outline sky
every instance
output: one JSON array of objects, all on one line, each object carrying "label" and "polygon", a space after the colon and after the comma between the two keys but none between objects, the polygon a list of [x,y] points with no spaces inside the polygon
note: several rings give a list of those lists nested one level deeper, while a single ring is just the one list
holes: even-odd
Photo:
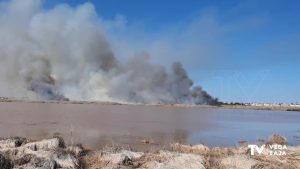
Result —
[{"label": "sky", "polygon": [[45,0],[44,7],[50,9],[59,4],[64,3],[74,7],[88,2],[93,4],[99,18],[99,22],[104,23],[104,31],[108,33],[108,38],[116,54],[119,58],[133,57],[138,53],[145,52],[149,53],[152,62],[168,66],[175,61],[181,61],[196,84],[200,85],[209,93],[225,102],[267,102],[274,103],[283,102],[288,103],[300,101],[300,0],[228,0],[224,1],[216,0],[142,0],[94,0],[89,1],[79,0]]}]

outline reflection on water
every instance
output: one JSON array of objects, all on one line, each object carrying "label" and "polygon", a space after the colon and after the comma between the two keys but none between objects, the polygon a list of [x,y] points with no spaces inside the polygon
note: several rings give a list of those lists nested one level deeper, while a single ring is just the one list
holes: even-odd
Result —
[{"label": "reflection on water", "polygon": [[96,148],[104,143],[109,144],[136,145],[142,144],[140,140],[149,139],[154,143],[162,145],[174,142],[193,144],[203,143],[212,146],[235,146],[240,139],[252,142],[261,138],[266,138],[274,133],[278,133],[287,137],[290,144],[299,145],[300,143],[295,137],[300,129],[300,112],[265,111],[249,110],[206,108],[163,107],[159,106],[140,106],[118,105],[84,104],[30,103],[0,103],[0,137],[19,136],[29,137],[39,139],[45,137],[49,137],[55,133],[59,133],[70,143],[75,143],[80,142],[88,146]]}]

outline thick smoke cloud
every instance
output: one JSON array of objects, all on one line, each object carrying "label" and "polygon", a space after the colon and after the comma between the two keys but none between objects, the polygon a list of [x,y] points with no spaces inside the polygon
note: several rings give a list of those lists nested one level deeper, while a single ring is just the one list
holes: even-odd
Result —
[{"label": "thick smoke cloud", "polygon": [[171,69],[167,69],[160,65],[150,63],[148,54],[143,53],[125,62],[120,62],[114,54],[106,38],[98,17],[92,4],[87,3],[74,8],[67,5],[59,5],[50,10],[43,9],[42,4],[40,0],[15,0],[1,3],[0,8],[0,48],[1,68],[0,77],[1,81],[0,92],[2,96],[21,98],[51,100],[62,100],[66,99],[77,100],[90,100],[147,103],[168,103],[213,104],[217,101],[209,95],[198,86],[193,86],[193,81],[189,78],[187,73],[180,63],[176,62],[172,65]]}]

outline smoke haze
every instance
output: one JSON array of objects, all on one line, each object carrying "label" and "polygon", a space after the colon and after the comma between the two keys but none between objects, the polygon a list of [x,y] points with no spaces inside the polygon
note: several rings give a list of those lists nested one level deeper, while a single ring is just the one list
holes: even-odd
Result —
[{"label": "smoke haze", "polygon": [[13,0],[0,3],[0,55],[1,61],[0,70],[0,95],[6,97],[51,100],[59,100],[68,99],[73,100],[130,102],[139,103],[175,103],[198,104],[212,104],[216,103],[216,99],[207,94],[201,87],[193,85],[193,81],[189,77],[181,63],[177,62],[173,63],[170,70],[161,65],[150,63],[149,58],[150,56],[146,53],[141,53],[133,58],[121,62],[114,53],[106,36],[93,5],[89,3],[84,4],[73,8],[67,5],[59,5],[49,10],[43,9],[41,0]]}]

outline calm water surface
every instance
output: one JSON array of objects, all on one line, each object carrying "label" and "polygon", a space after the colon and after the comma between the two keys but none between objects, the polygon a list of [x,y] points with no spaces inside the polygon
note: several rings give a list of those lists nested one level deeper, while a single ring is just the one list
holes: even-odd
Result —
[{"label": "calm water surface", "polygon": [[231,109],[207,108],[195,108],[173,107],[151,106],[112,105],[90,104],[68,104],[46,103],[22,103],[16,102],[10,103],[0,102],[0,137],[19,136],[29,137],[35,139],[39,139],[45,137],[49,137],[56,133],[61,134],[68,143],[75,143],[80,142],[87,146],[95,148],[100,146],[104,143],[130,145],[138,145],[142,144],[141,140],[146,139],[150,140],[155,144],[161,145],[175,142],[179,142],[187,144],[197,144],[202,143],[212,146],[233,146],[238,145],[238,140],[245,140],[249,142],[254,142],[258,139],[265,139],[273,133],[278,133],[288,138],[290,145],[300,145],[299,137],[300,135],[300,112],[272,111]]}]

